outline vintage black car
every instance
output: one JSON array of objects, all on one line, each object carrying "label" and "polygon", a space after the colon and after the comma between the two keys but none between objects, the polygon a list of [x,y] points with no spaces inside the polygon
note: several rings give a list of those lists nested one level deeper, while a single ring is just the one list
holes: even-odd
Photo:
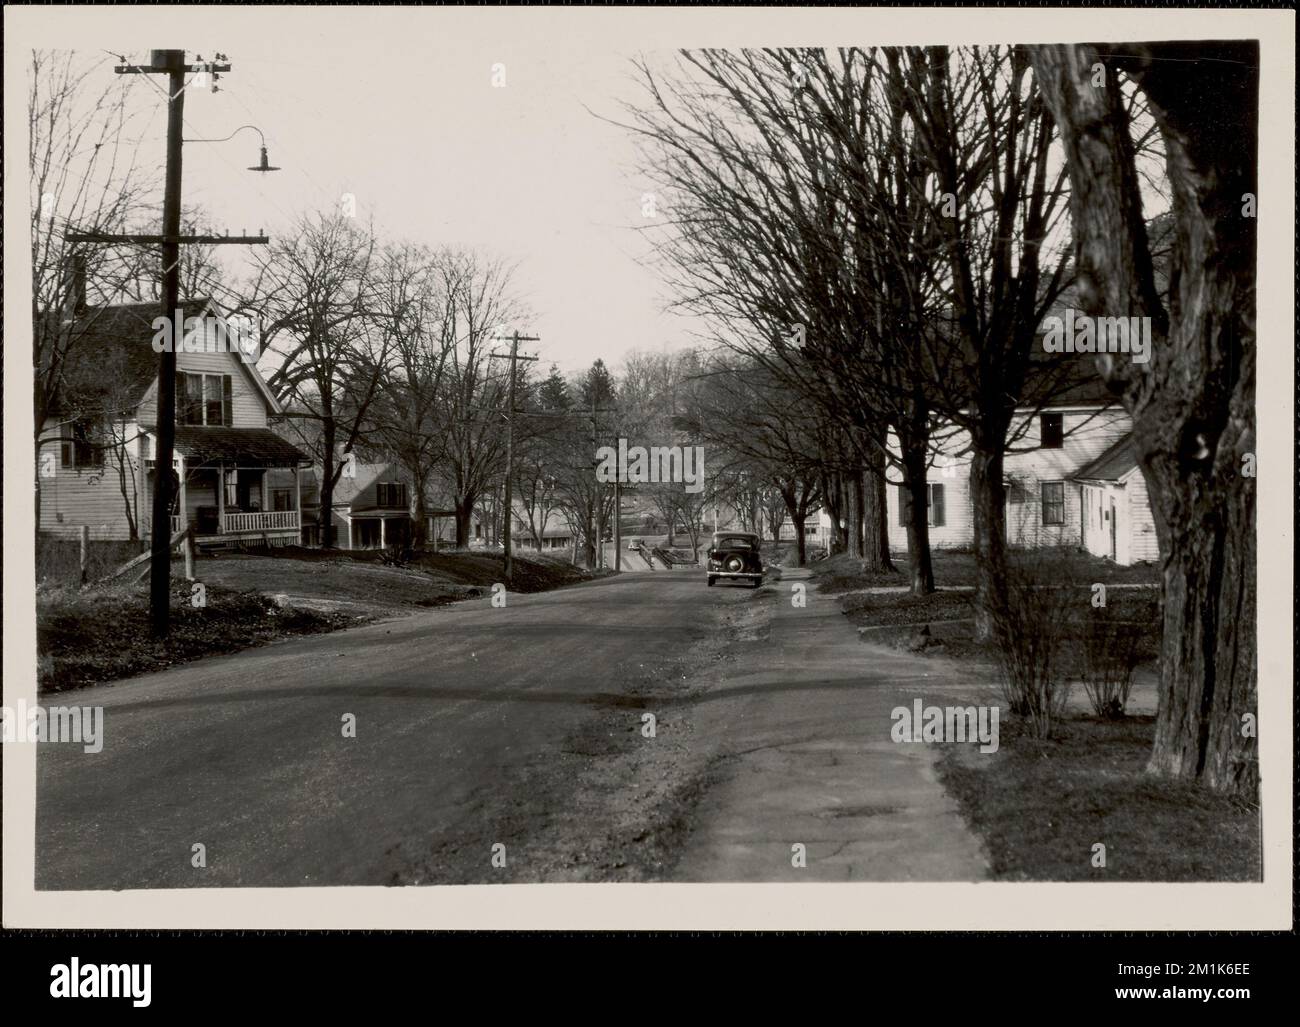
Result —
[{"label": "vintage black car", "polygon": [[707,585],[712,587],[719,578],[747,581],[755,588],[762,584],[764,573],[759,546],[760,540],[757,534],[733,531],[720,531],[713,534],[710,547],[707,553]]}]

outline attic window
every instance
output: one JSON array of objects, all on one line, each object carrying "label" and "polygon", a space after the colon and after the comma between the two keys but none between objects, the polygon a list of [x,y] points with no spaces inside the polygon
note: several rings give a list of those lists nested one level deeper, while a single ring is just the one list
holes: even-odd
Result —
[{"label": "attic window", "polygon": [[1040,447],[1044,449],[1058,449],[1063,447],[1063,415],[1058,413],[1042,414],[1040,418]]},{"label": "attic window", "polygon": [[231,426],[232,381],[230,375],[180,373],[177,377],[176,404],[176,420],[179,425]]}]

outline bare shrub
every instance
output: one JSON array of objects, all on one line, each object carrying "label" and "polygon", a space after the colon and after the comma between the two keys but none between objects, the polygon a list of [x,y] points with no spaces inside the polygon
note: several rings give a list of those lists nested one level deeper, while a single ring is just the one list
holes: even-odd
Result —
[{"label": "bare shrub", "polygon": [[1071,688],[1063,672],[1066,649],[1075,624],[1087,602],[1087,593],[1079,588],[1078,559],[1067,549],[1045,549],[1018,554],[1008,564],[1005,585],[992,606],[993,639],[1003,674],[1001,682],[1004,700],[1012,713],[1026,718],[1035,737],[1046,738],[1050,733],[1053,722],[1063,714]]},{"label": "bare shrub", "polygon": [[1080,667],[1084,687],[1095,713],[1101,718],[1115,720],[1124,716],[1131,689],[1133,674],[1143,655],[1143,625],[1119,619],[1113,615],[1102,614],[1091,622],[1081,636]]}]

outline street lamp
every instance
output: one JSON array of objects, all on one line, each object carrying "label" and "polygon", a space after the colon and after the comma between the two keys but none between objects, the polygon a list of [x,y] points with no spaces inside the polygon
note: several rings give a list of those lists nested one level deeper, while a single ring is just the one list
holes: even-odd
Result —
[{"label": "street lamp", "polygon": [[185,142],[200,143],[217,143],[227,141],[244,129],[251,129],[257,132],[261,140],[259,165],[255,166],[250,166],[247,170],[258,172],[269,172],[281,170],[279,166],[270,166],[268,159],[268,154],[263,133],[255,126],[250,124],[241,126],[225,137],[217,138],[206,138],[186,139]]}]

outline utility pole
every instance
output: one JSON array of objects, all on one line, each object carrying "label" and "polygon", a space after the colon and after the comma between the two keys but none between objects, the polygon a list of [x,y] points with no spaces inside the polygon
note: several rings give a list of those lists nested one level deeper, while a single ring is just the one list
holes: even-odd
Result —
[{"label": "utility pole", "polygon": [[616,573],[621,572],[621,478],[622,472],[619,448],[616,444],[616,475],[614,491],[614,528],[613,535],[615,548],[614,561],[614,568]]},{"label": "utility pole", "polygon": [[[512,533],[511,529],[512,511],[513,441],[514,432],[516,385],[516,366],[518,361],[538,361],[538,356],[518,356],[518,345],[520,341],[533,342],[540,341],[539,337],[521,336],[516,329],[509,338],[511,343],[509,380],[505,487],[502,537],[505,560],[505,576],[507,584],[512,582]],[[508,355],[494,353],[493,357],[504,357]]]},{"label": "utility pole", "polygon": [[[596,569],[603,569],[604,564],[603,543],[603,495],[597,490],[595,508],[595,543]],[[593,452],[600,448],[597,423],[597,390],[593,384],[592,394]]]},{"label": "utility pole", "polygon": [[[604,521],[603,516],[603,495],[597,495],[595,507],[596,533],[595,546],[596,567],[601,570],[605,566],[603,534]],[[616,459],[614,527],[615,553],[615,570],[619,569],[620,557],[618,549],[620,530],[618,522],[620,495],[621,464],[619,460],[616,440],[615,449]],[[611,412],[612,408],[598,409],[596,389],[592,388],[592,412],[593,446],[595,451],[600,448],[598,422],[598,413]]]},{"label": "utility pole", "polygon": [[213,243],[269,243],[264,235],[233,237],[181,237],[180,232],[184,93],[186,73],[229,73],[230,64],[205,62],[187,65],[184,50],[152,50],[149,65],[119,65],[115,69],[116,74],[158,74],[168,76],[168,130],[162,234],[158,236],[139,234],[113,236],[96,233],[67,233],[68,242],[103,242],[161,244],[163,269],[162,316],[171,322],[171,345],[164,347],[159,359],[154,488],[152,511],[150,581],[150,619],[153,636],[165,638],[169,630],[171,473],[174,452],[176,352],[184,336],[184,319],[179,306],[179,245],[201,241]]}]

